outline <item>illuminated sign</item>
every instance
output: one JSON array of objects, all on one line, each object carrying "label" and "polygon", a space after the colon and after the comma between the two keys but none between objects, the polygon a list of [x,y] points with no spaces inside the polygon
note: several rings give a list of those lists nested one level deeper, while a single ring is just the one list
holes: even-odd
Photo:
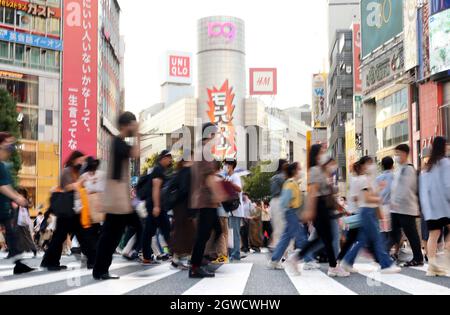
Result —
[{"label": "illuminated sign", "polygon": [[277,69],[273,68],[267,68],[265,69],[250,69],[250,95],[277,95]]},{"label": "illuminated sign", "polygon": [[15,43],[38,47],[51,50],[56,50],[61,51],[63,44],[61,40],[35,35],[1,29],[0,30],[0,40],[8,41]]},{"label": "illuminated sign", "polygon": [[34,3],[18,0],[0,0],[0,7],[10,8],[25,12],[31,15],[46,18],[52,18],[50,17],[61,18],[61,11],[60,9]]},{"label": "illuminated sign", "polygon": [[236,140],[236,134],[233,122],[233,115],[235,107],[233,103],[235,96],[233,92],[233,88],[229,88],[229,83],[227,79],[220,89],[215,88],[211,89],[207,89],[209,100],[208,104],[209,108],[207,112],[211,122],[216,124],[219,128],[219,142],[213,149],[213,154],[216,158],[223,159],[235,159],[237,155]]},{"label": "illuminated sign", "polygon": [[449,46],[450,38],[450,9],[441,12],[430,17],[429,22],[430,42],[429,40],[430,45],[429,49],[430,55],[430,61],[431,73],[432,75],[449,70],[450,68],[450,44]]},{"label": "illuminated sign", "polygon": [[231,42],[232,40],[233,42],[236,37],[237,33],[237,28],[235,24],[230,22],[221,23],[219,22],[212,22],[208,23],[208,36],[211,38],[220,37],[224,37],[227,41]]},{"label": "illuminated sign", "polygon": [[5,78],[21,79],[25,76],[23,74],[19,73],[12,72],[6,71],[4,71],[0,70],[0,77]]}]

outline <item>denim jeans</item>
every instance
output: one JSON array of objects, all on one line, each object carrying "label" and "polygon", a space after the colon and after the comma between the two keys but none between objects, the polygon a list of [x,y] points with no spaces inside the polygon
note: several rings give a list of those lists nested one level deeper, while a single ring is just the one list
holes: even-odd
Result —
[{"label": "denim jeans", "polygon": [[[336,257],[339,255],[340,247],[340,239],[339,224],[337,219],[331,221],[331,227],[333,238],[333,247]],[[304,261],[307,263],[310,262],[315,261],[315,254],[320,251],[326,246],[324,244],[321,240],[320,242],[313,246],[304,257]],[[309,240],[311,241],[317,238],[318,238],[317,231],[316,233],[315,229]]]},{"label": "denim jeans", "polygon": [[296,209],[290,209],[285,212],[286,225],[283,233],[277,245],[272,257],[272,261],[276,262],[280,261],[289,245],[291,240],[295,238],[295,244],[296,248],[300,249],[306,244],[307,240],[307,234],[304,226],[300,224],[298,218]]},{"label": "denim jeans", "polygon": [[362,224],[359,231],[358,240],[353,246],[344,258],[345,263],[352,266],[354,264],[360,250],[370,244],[372,245],[375,256],[381,267],[383,269],[389,268],[393,263],[385,248],[385,243],[382,238],[380,227],[376,213],[376,209],[370,208],[361,208],[360,211]]},{"label": "denim jeans", "polygon": [[238,217],[230,216],[228,219],[229,224],[229,228],[233,230],[233,247],[230,251],[230,255],[229,256],[231,260],[239,260],[241,259],[240,254],[241,240],[240,236],[240,232],[241,222],[242,218]]}]

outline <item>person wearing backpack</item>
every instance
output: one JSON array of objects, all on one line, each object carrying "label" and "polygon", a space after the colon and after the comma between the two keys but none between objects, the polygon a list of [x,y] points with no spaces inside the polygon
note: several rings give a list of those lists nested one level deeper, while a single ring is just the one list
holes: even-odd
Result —
[{"label": "person wearing backpack", "polygon": [[195,227],[194,218],[189,210],[189,199],[191,175],[191,170],[192,162],[189,155],[189,158],[184,158],[177,164],[175,176],[176,180],[176,197],[173,209],[174,217],[172,237],[171,236],[173,253],[172,266],[174,268],[184,270],[188,270],[188,258],[192,251],[195,239]]},{"label": "person wearing backpack", "polygon": [[170,243],[170,222],[167,213],[167,211],[172,209],[164,209],[162,202],[162,193],[164,185],[167,180],[166,173],[172,163],[172,154],[167,150],[163,150],[158,157],[157,164],[151,173],[151,193],[146,198],[146,208],[149,213],[146,219],[142,239],[142,248],[143,254],[142,265],[152,265],[159,264],[153,256],[152,243],[152,239],[155,235],[159,227],[166,242]]},{"label": "person wearing backpack", "polygon": [[239,194],[240,205],[233,211],[230,214],[228,221],[230,230],[233,230],[233,248],[230,249],[230,253],[229,258],[232,262],[233,260],[240,261],[241,259],[241,236],[240,234],[242,221],[244,217],[243,201],[242,194],[242,184],[241,179],[239,175],[234,172],[237,166],[237,161],[233,159],[228,159],[230,160],[225,160],[224,164],[225,172],[226,172],[225,181],[229,182],[234,190]]},{"label": "person wearing backpack", "polygon": [[392,185],[391,196],[391,210],[392,230],[390,235],[390,239],[388,243],[388,251],[395,245],[400,243],[401,235],[401,231],[403,230],[410,244],[413,254],[413,259],[405,264],[404,267],[418,267],[424,265],[424,257],[422,252],[421,243],[416,222],[420,215],[418,197],[418,186],[417,173],[414,167],[408,161],[410,150],[409,146],[405,144],[401,144],[395,148],[395,160],[398,166],[394,176],[394,181]]}]

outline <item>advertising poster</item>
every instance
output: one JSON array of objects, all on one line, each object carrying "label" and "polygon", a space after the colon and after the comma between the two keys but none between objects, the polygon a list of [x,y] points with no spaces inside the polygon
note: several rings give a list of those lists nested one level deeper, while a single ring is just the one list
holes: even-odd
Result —
[{"label": "advertising poster", "polygon": [[313,75],[312,90],[312,111],[314,126],[316,128],[323,128],[327,126],[327,95],[326,91],[327,81],[327,74],[317,74]]},{"label": "advertising poster", "polygon": [[64,0],[64,22],[63,26],[64,36],[64,46],[62,82],[62,155],[61,160],[63,164],[70,154],[75,150],[81,151],[86,155],[96,156],[97,150],[97,115],[98,47],[98,2],[93,0]]},{"label": "advertising poster", "polygon": [[450,9],[448,9],[430,17],[429,21],[430,43],[430,58],[431,74],[433,75],[450,69]]}]

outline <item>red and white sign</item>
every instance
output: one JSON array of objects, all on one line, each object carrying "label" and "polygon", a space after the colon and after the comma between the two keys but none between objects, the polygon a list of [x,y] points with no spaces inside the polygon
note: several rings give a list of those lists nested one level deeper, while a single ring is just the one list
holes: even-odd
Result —
[{"label": "red and white sign", "polygon": [[73,151],[78,150],[87,155],[97,156],[97,108],[98,54],[98,0],[64,0],[64,23],[63,27],[64,37],[64,45],[62,83],[62,158],[61,162],[64,163],[68,157]]},{"label": "red and white sign", "polygon": [[165,61],[164,78],[164,83],[192,84],[192,54],[186,52],[170,51],[166,53]]},{"label": "red and white sign", "polygon": [[191,69],[190,66],[190,57],[184,56],[174,56],[170,55],[169,58],[169,72],[171,77],[176,77],[189,78]]},{"label": "red and white sign", "polygon": [[257,68],[253,69],[250,69],[250,95],[277,95],[277,69],[273,68]]},{"label": "red and white sign", "polygon": [[353,65],[354,69],[353,73],[354,79],[354,90],[355,94],[358,94],[362,92],[362,77],[360,69],[361,63],[361,35],[360,24],[353,24]]}]

